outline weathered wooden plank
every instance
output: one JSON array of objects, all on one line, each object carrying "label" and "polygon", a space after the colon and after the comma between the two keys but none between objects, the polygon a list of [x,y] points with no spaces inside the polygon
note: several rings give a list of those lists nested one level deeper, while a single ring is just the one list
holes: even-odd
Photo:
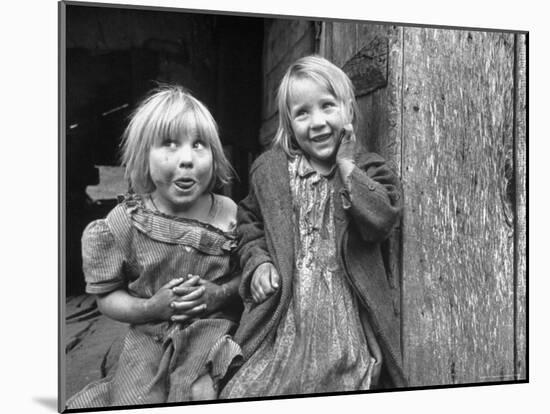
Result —
[{"label": "weathered wooden plank", "polygon": [[266,28],[264,44],[264,48],[267,52],[265,58],[264,66],[267,73],[276,67],[279,62],[284,59],[297,41],[303,37],[305,33],[311,31],[313,23],[311,20],[299,19],[273,19]]},{"label": "weathered wooden plank", "polygon": [[403,49],[402,44],[403,28],[396,26],[359,24],[358,29],[358,47],[361,48],[375,37],[387,39],[388,49],[388,70],[386,87],[364,96],[357,98],[360,110],[360,121],[357,130],[357,135],[365,147],[380,154],[385,158],[392,162],[398,173],[400,173],[401,159],[401,100],[402,55]]},{"label": "weathered wooden plank", "polygon": [[[278,40],[285,44],[291,44],[284,57],[277,62],[275,66],[271,68],[264,65],[264,85],[262,105],[262,120],[268,120],[277,110],[277,102],[276,97],[279,84],[285,72],[290,64],[300,57],[313,53],[314,49],[314,32],[312,23],[305,32],[300,34],[300,37],[287,39],[287,34],[282,35]],[[271,50],[277,49],[276,43],[277,39],[271,46]],[[271,52],[266,52],[265,59],[267,60]],[[298,35],[298,32],[295,31],[288,34]],[[290,21],[284,21],[286,24],[291,25]],[[276,27],[279,31],[279,26]]]},{"label": "weathered wooden plank", "polygon": [[403,181],[405,192],[405,210],[403,222],[403,340],[406,351],[405,364],[412,385],[452,384],[512,380],[514,373],[514,316],[513,227],[510,222],[506,172],[510,168],[513,130],[513,35],[506,34],[433,29],[405,28],[404,35],[403,150]]},{"label": "weathered wooden plank", "polygon": [[332,22],[332,53],[331,60],[335,65],[342,67],[357,51],[357,24],[353,22]]},{"label": "weathered wooden plank", "polygon": [[270,143],[275,135],[279,124],[279,120],[278,113],[274,113],[270,118],[264,120],[261,127],[259,140],[262,147],[267,147]]},{"label": "weathered wooden plank", "polygon": [[527,347],[526,342],[527,338],[526,329],[526,285],[527,281],[526,232],[526,152],[527,139],[526,132],[527,125],[526,116],[526,107],[527,103],[526,94],[527,90],[526,81],[526,35],[518,34],[516,38],[516,95],[515,111],[516,115],[514,152],[515,156],[515,201],[516,205],[515,236],[516,290],[516,318],[515,322],[516,332],[516,379],[521,380],[527,379],[527,372],[526,357]]},{"label": "weathered wooden plank", "polygon": [[358,48],[357,52],[353,54],[351,58],[344,63],[342,69],[352,81],[355,87],[355,93],[357,97],[369,94],[387,85],[388,63],[388,39],[386,35],[376,35],[370,36],[363,46]]}]

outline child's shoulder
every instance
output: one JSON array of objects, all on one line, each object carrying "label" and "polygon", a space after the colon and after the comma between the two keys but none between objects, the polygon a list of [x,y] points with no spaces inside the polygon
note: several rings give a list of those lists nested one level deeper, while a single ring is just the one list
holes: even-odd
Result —
[{"label": "child's shoulder", "polygon": [[120,229],[125,229],[131,226],[127,211],[127,206],[123,203],[119,203],[103,218],[94,220],[89,223],[84,230],[83,235],[83,239],[92,240],[100,240],[113,237],[115,232]]},{"label": "child's shoulder", "polygon": [[282,149],[278,147],[272,147],[259,155],[252,164],[250,171],[251,174],[254,174],[257,170],[262,169],[267,167],[271,168],[275,167],[276,168],[280,165],[288,160],[288,157]]},{"label": "child's shoulder", "polygon": [[217,205],[217,211],[215,216],[213,225],[225,231],[232,231],[235,227],[236,223],[237,209],[237,205],[234,200],[229,197],[223,195],[215,194],[215,197]]}]

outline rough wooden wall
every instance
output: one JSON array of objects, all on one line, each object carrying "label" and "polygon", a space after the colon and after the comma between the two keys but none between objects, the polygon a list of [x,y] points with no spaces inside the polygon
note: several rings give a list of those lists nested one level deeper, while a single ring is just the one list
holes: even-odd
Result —
[{"label": "rough wooden wall", "polygon": [[315,36],[314,21],[299,19],[274,19],[266,21],[264,36],[264,52],[262,114],[262,125],[260,133],[260,141],[263,147],[269,144],[276,131],[278,125],[277,108],[277,91],[280,81],[289,65],[300,57],[311,54],[315,51]]},{"label": "rough wooden wall", "polygon": [[514,36],[510,34],[449,30],[406,28],[404,32],[403,93],[403,146],[402,175],[405,193],[405,211],[403,225],[403,336],[406,368],[412,385],[426,385],[489,382],[514,379],[514,252],[513,201],[509,193],[513,170]]}]

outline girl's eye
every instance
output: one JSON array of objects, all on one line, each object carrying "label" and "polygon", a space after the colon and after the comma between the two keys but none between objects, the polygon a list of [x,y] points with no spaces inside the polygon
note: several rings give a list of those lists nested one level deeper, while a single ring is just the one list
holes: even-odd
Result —
[{"label": "girl's eye", "polygon": [[206,148],[206,143],[204,141],[200,140],[196,140],[193,144],[193,148],[197,149],[201,149]]},{"label": "girl's eye", "polygon": [[295,118],[299,118],[303,117],[307,115],[307,111],[303,109],[296,111],[295,114]]},{"label": "girl's eye", "polygon": [[171,148],[175,148],[177,146],[177,142],[175,140],[169,139],[167,139],[163,141],[163,146],[165,146]]},{"label": "girl's eye", "polygon": [[322,108],[324,109],[328,109],[333,108],[337,105],[333,102],[330,101],[328,102],[323,103]]}]

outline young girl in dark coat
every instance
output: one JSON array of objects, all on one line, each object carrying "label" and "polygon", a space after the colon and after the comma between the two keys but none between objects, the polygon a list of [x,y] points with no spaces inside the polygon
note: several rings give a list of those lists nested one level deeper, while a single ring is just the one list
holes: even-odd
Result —
[{"label": "young girl in dark coat", "polygon": [[357,150],[355,133],[357,108],[352,83],[343,71],[325,59],[317,56],[309,56],[300,59],[290,66],[282,80],[278,93],[279,127],[272,148],[257,159],[251,169],[250,194],[240,203],[238,212],[239,254],[243,270],[240,291],[246,307],[234,339],[241,345],[245,362],[222,390],[220,398],[233,398],[361,390],[377,387],[383,367],[386,386],[395,387],[405,386],[399,341],[399,320],[395,314],[379,245],[388,237],[400,218],[402,204],[399,179],[379,155]]}]

